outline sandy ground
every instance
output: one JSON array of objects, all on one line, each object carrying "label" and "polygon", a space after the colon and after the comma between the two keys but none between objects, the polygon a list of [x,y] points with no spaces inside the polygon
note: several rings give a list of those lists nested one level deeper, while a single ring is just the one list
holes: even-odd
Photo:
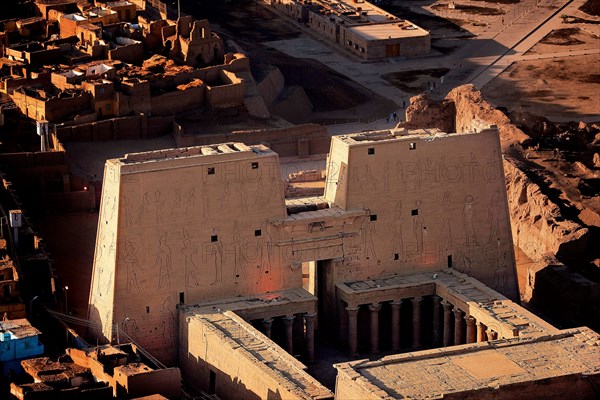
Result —
[{"label": "sandy ground", "polygon": [[597,55],[590,55],[556,59],[545,59],[516,62],[499,76],[483,88],[482,93],[493,105],[506,107],[510,110],[520,110],[544,116],[551,120],[578,120],[585,119],[589,121],[600,120],[600,66]]}]

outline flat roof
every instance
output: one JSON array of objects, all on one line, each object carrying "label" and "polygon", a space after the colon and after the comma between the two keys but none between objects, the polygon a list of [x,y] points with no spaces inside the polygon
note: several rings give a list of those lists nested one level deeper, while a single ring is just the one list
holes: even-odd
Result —
[{"label": "flat roof", "polygon": [[245,356],[254,360],[257,365],[266,369],[271,377],[300,399],[333,398],[333,394],[314,378],[305,371],[305,366],[286,352],[264,335],[250,325],[232,311],[226,311],[219,313],[196,314],[192,317],[217,330],[223,334],[224,342],[229,344],[235,351],[240,352],[240,356]]},{"label": "flat roof", "polygon": [[33,327],[27,319],[24,318],[20,319],[16,319],[12,320],[0,321],[0,332],[6,332],[11,334],[11,340],[19,339],[29,337],[40,335],[40,331]]},{"label": "flat roof", "polygon": [[339,373],[347,373],[368,390],[381,394],[381,398],[409,398],[414,399],[441,398],[446,394],[496,388],[506,385],[542,380],[571,375],[598,375],[600,371],[600,335],[587,328],[578,328],[565,331],[555,335],[523,341],[515,339],[503,342],[487,342],[385,357],[376,361],[361,360],[335,365]]},{"label": "flat roof", "polygon": [[402,22],[398,23],[396,20],[395,22],[353,26],[347,29],[359,35],[368,40],[384,40],[397,39],[411,37],[427,36],[429,32],[411,23]]}]

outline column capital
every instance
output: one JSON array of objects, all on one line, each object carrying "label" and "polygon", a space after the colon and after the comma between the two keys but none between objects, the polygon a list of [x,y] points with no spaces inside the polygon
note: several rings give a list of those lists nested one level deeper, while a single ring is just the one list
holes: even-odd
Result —
[{"label": "column capital", "polygon": [[414,297],[410,299],[412,301],[410,302],[416,303],[420,303],[423,299],[423,297],[421,296],[416,296],[418,297]]},{"label": "column capital", "polygon": [[391,307],[394,308],[400,308],[401,304],[402,306],[403,300],[401,299],[399,300],[395,300],[390,302]]},{"label": "column capital", "polygon": [[453,306],[452,303],[448,302],[447,300],[443,300],[441,303],[444,308],[445,311],[450,311]]},{"label": "column capital", "polygon": [[456,307],[452,310],[455,315],[455,318],[458,319],[462,318],[463,311],[461,310],[457,307]]},{"label": "column capital", "polygon": [[370,303],[368,307],[371,312],[376,312],[380,310],[381,308],[381,303]]},{"label": "column capital", "polygon": [[295,315],[285,315],[283,318],[286,323],[293,323],[294,319],[295,319]]},{"label": "column capital", "polygon": [[465,313],[464,319],[466,320],[467,324],[473,324],[471,325],[475,326],[476,320],[473,316],[467,315]]},{"label": "column capital", "polygon": [[359,306],[348,306],[344,309],[350,314],[353,313],[358,313],[359,309]]},{"label": "column capital", "polygon": [[264,325],[268,325],[272,324],[273,320],[273,318],[263,318],[262,323]]},{"label": "column capital", "polygon": [[434,302],[441,302],[443,300],[442,297],[441,297],[437,295],[432,295],[431,297]]}]

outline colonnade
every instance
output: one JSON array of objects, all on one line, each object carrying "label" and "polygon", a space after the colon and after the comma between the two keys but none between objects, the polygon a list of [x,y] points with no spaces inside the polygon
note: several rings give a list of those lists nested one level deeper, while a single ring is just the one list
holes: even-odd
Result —
[{"label": "colonnade", "polygon": [[347,314],[347,334],[342,333],[342,337],[347,338],[349,353],[353,356],[358,355],[358,316],[360,308],[366,306],[370,313],[370,333],[369,337],[371,353],[376,353],[380,351],[379,315],[383,303],[389,303],[391,310],[391,345],[393,352],[401,349],[401,308],[403,304],[409,304],[412,309],[412,322],[409,329],[404,329],[404,332],[411,332],[411,348],[416,350],[423,347],[422,338],[422,330],[424,318],[431,318],[432,333],[431,331],[432,347],[443,347],[498,339],[498,333],[486,326],[464,311],[438,296],[431,296],[433,305],[432,314],[426,315],[422,309],[423,297],[418,297],[354,306],[345,307]]},{"label": "colonnade", "polygon": [[288,315],[282,316],[265,318],[260,321],[262,333],[270,339],[272,339],[272,328],[273,324],[276,319],[282,319],[284,330],[284,343],[282,343],[283,347],[288,353],[294,355],[293,350],[299,351],[299,349],[294,349],[294,324],[295,320],[302,320],[304,337],[303,336],[304,346],[304,350],[308,361],[314,361],[315,329],[316,313],[305,313],[303,314]]}]

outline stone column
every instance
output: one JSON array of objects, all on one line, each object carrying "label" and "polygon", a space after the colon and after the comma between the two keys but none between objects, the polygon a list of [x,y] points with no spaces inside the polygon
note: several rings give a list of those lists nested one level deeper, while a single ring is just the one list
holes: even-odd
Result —
[{"label": "stone column", "polygon": [[381,303],[373,303],[369,305],[370,315],[370,333],[371,339],[370,337],[371,351],[373,353],[379,353],[379,311],[381,308]]},{"label": "stone column", "polygon": [[462,344],[463,328],[462,324],[463,314],[462,310],[461,310],[457,307],[453,310],[455,318],[454,335],[454,345],[458,345]]},{"label": "stone column", "polygon": [[470,316],[466,318],[466,324],[467,328],[466,339],[466,343],[475,343],[477,339],[476,325],[476,321],[474,317]]},{"label": "stone column", "polygon": [[350,356],[357,356],[358,354],[357,333],[358,335],[357,328],[357,317],[359,308],[357,306],[356,308],[346,307],[348,315],[348,344]]},{"label": "stone column", "polygon": [[314,361],[314,332],[315,328],[316,312],[311,314],[305,314],[304,318],[305,318],[306,329],[305,334],[305,344],[307,357],[309,362]]},{"label": "stone column", "polygon": [[477,342],[483,342],[487,340],[487,337],[486,332],[487,328],[483,323],[479,322],[477,322]]},{"label": "stone column", "polygon": [[273,320],[272,318],[267,318],[269,319],[263,319],[262,324],[263,328],[263,332],[270,340],[271,336],[271,331]]},{"label": "stone column", "polygon": [[451,322],[452,304],[444,300],[441,303],[444,309],[444,319],[443,342],[443,346],[446,347],[451,345],[452,335],[451,326]]},{"label": "stone column", "polygon": [[432,326],[433,334],[433,344],[435,347],[439,347],[441,343],[441,311],[441,297],[435,295],[432,297],[433,301],[433,328]]},{"label": "stone column", "polygon": [[294,315],[288,316],[286,315],[283,319],[285,329],[286,337],[286,350],[289,354],[293,354],[293,323],[295,318]]},{"label": "stone column", "polygon": [[497,332],[493,331],[492,329],[488,328],[487,331],[487,339],[488,341],[497,340],[498,335]]},{"label": "stone column", "polygon": [[391,301],[392,319],[391,325],[392,333],[391,331],[392,337],[392,350],[396,351],[400,349],[400,312],[401,308],[402,300],[397,301]]},{"label": "stone column", "polygon": [[412,317],[413,321],[412,332],[412,346],[415,350],[421,347],[420,337],[421,325],[421,305],[422,297],[416,297],[411,299],[412,305],[413,316]]}]

